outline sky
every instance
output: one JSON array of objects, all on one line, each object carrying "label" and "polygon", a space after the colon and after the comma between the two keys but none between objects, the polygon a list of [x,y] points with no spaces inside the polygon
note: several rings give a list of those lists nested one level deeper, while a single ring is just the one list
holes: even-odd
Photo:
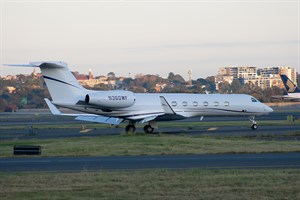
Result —
[{"label": "sky", "polygon": [[[272,67],[279,66],[290,66],[295,68],[299,71],[299,46],[300,41],[299,30],[299,18],[300,0],[274,1],[269,0],[255,1],[239,0],[241,1],[214,0],[210,1],[192,0],[183,1],[161,0],[148,1],[138,0],[117,0],[105,1],[89,0],[85,1],[75,0],[17,0],[0,0],[0,66],[4,64],[22,64],[34,61],[63,61],[68,63],[71,70],[87,74],[90,68],[95,75],[104,75],[112,71],[118,76],[133,76],[140,73],[145,74],[158,74],[163,77],[167,77],[169,72],[180,74],[187,79],[189,68],[193,74],[193,79],[202,78],[217,74],[218,67],[241,66]],[[33,69],[28,69],[9,67],[1,67],[1,76],[10,74],[31,73]]]}]

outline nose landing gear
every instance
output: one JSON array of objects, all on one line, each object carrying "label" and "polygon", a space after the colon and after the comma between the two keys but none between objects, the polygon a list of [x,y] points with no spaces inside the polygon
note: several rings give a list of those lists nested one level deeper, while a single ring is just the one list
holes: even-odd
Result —
[{"label": "nose landing gear", "polygon": [[255,130],[259,127],[258,126],[255,120],[255,118],[256,117],[252,116],[250,118],[249,116],[249,120],[251,121],[251,124],[252,122],[251,127],[254,131]]}]

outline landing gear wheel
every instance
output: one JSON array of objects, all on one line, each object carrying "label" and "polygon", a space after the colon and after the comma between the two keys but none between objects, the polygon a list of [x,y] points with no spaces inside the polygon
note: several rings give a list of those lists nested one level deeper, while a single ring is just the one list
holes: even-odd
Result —
[{"label": "landing gear wheel", "polygon": [[152,133],[154,131],[154,127],[153,129],[150,125],[145,125],[144,128],[144,132],[147,133]]},{"label": "landing gear wheel", "polygon": [[134,133],[136,129],[134,125],[127,125],[125,129],[126,133]]},{"label": "landing gear wheel", "polygon": [[255,116],[250,116],[249,119],[251,122],[251,127],[254,131],[255,130],[259,127],[258,126],[255,120]]},{"label": "landing gear wheel", "polygon": [[255,130],[258,128],[258,125],[256,124],[252,124],[251,127],[254,131]]}]

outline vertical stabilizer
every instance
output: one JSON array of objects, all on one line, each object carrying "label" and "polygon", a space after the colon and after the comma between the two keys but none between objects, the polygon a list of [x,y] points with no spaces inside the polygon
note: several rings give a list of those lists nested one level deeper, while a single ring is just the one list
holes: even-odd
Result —
[{"label": "vertical stabilizer", "polygon": [[82,87],[68,68],[66,63],[60,62],[32,62],[34,63],[30,63],[30,65],[40,67],[42,74],[53,101],[56,102],[76,102],[79,100],[84,99],[85,93],[85,89]]},{"label": "vertical stabilizer", "polygon": [[285,75],[280,75],[280,76],[285,87],[287,92],[290,93],[300,93],[300,89]]}]

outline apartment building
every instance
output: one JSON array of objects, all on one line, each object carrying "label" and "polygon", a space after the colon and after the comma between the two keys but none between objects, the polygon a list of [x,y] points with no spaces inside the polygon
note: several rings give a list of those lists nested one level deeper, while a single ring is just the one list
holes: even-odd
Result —
[{"label": "apartment building", "polygon": [[234,79],[238,79],[242,85],[247,84],[252,84],[262,88],[263,89],[276,86],[282,88],[283,88],[283,84],[281,80],[280,75],[283,74],[287,75],[295,84],[296,82],[297,73],[295,69],[289,66],[270,67],[266,67],[258,69],[257,67],[240,66],[236,67],[221,67],[218,69],[218,73],[215,77],[215,80],[217,91],[219,83],[227,81],[227,82],[231,84],[231,83]]}]

